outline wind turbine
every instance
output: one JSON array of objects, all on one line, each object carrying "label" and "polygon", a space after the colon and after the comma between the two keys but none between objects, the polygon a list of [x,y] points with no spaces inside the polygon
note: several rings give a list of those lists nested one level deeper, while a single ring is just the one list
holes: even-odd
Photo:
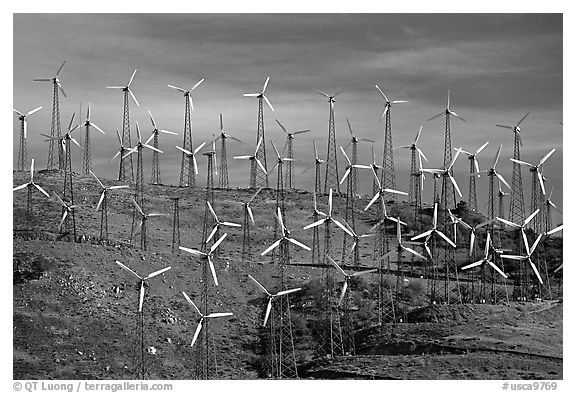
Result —
[{"label": "wind turbine", "polygon": [[426,231],[418,235],[411,238],[411,240],[416,240],[424,237],[428,240],[435,234],[439,236],[450,245],[456,249],[456,244],[447,236],[439,230],[437,225],[438,223],[438,213],[437,215],[438,205],[435,203],[434,208],[433,225],[432,229]]},{"label": "wind turbine", "polygon": [[536,209],[533,213],[524,220],[522,224],[517,224],[508,220],[498,217],[496,218],[497,220],[514,228],[520,229],[521,234],[524,241],[524,243],[527,253],[529,250],[528,241],[525,230],[532,219],[539,213],[540,209]]},{"label": "wind turbine", "polygon": [[63,229],[62,229],[67,218],[72,217],[73,221],[73,231],[74,239],[76,239],[76,232],[75,221],[74,217],[75,209],[79,207],[79,205],[74,205],[72,201],[68,204],[64,202],[56,192],[54,192],[55,197],[56,196],[57,200],[62,207],[63,214],[58,226],[59,232],[63,234]]},{"label": "wind turbine", "polygon": [[[445,110],[434,116],[428,119],[429,121],[443,115],[446,117],[446,122],[444,138],[445,141],[444,146],[444,159],[443,164],[444,168],[448,167],[450,162],[453,162],[452,157],[451,128],[450,119],[452,115],[464,122],[466,120],[459,115],[450,108],[450,90],[448,90],[447,103]],[[447,182],[447,178],[445,176],[443,179],[442,194],[443,202],[441,207],[444,209],[450,209],[456,206],[456,198],[451,184]],[[452,176],[451,165],[450,167],[450,172]]]},{"label": "wind turbine", "polygon": [[[325,161],[319,158],[316,146],[315,141],[313,141],[313,145],[315,158],[315,164],[314,162],[315,170],[315,188],[314,192],[317,194],[321,193],[321,164],[325,162]],[[308,171],[313,166],[311,166],[307,168],[301,173],[304,173]]]},{"label": "wind turbine", "polygon": [[250,224],[250,220],[255,226],[255,222],[252,209],[250,205],[251,203],[261,191],[259,188],[250,198],[249,200],[243,203],[244,213],[243,237],[242,256],[242,260],[252,261],[251,247]]},{"label": "wind turbine", "polygon": [[266,327],[267,323],[270,318],[272,307],[272,302],[278,297],[284,296],[301,290],[301,288],[296,288],[284,290],[280,291],[275,294],[270,293],[263,285],[258,282],[255,278],[250,275],[247,275],[261,291],[267,296],[268,300],[264,319],[262,327]]},{"label": "wind turbine", "polygon": [[[531,206],[532,211],[539,208],[542,203],[543,197],[547,194],[544,185],[544,179],[541,170],[542,166],[555,151],[556,149],[554,148],[541,158],[538,164],[534,164],[524,161],[519,160],[514,158],[510,158],[510,161],[520,165],[527,166],[532,174],[532,183]],[[533,229],[537,232],[542,232],[542,222],[537,218],[534,222]]]},{"label": "wind turbine", "polygon": [[324,193],[327,193],[327,190],[335,187],[338,193],[340,193],[338,178],[339,178],[338,171],[336,148],[336,139],[335,124],[334,109],[335,97],[340,94],[343,90],[339,91],[333,95],[330,95],[322,91],[313,89],[319,94],[327,98],[329,103],[328,141],[324,190]]},{"label": "wind turbine", "polygon": [[[316,226],[313,230],[312,254],[312,263],[316,263],[319,261],[320,245],[320,240],[318,226]],[[312,218],[315,223],[319,216],[326,216],[326,214],[318,210],[317,203],[317,197],[316,192],[313,192],[313,205]]]},{"label": "wind turbine", "polygon": [[543,235],[540,233],[531,247],[529,247],[526,237],[524,236],[525,245],[527,254],[525,255],[501,255],[502,258],[521,261],[527,261],[534,272],[540,283],[542,286],[543,281],[541,276],[531,258],[539,242]]},{"label": "wind turbine", "polygon": [[145,147],[155,152],[163,153],[162,151],[153,146],[149,145],[149,143],[154,137],[154,133],[143,143],[142,140],[140,131],[138,121],[136,121],[136,127],[138,142],[134,148],[128,149],[128,153],[127,153],[122,157],[122,161],[123,160],[132,154],[137,152],[137,172],[135,188],[135,196],[143,208],[144,200],[144,193],[143,152],[143,148]]},{"label": "wind turbine", "polygon": [[[130,146],[131,144],[130,116],[129,111],[129,94],[139,108],[139,103],[134,94],[130,88],[136,73],[138,69],[135,69],[127,85],[121,86],[107,86],[108,89],[119,89],[123,91],[123,119],[121,145]],[[126,156],[122,156],[120,160],[119,181],[127,181],[126,169],[125,165],[127,165],[125,158]],[[132,160],[131,157],[129,162],[130,168],[130,179],[133,179],[133,171]]]},{"label": "wind turbine", "polygon": [[386,118],[384,134],[383,158],[382,165],[383,169],[380,181],[387,188],[396,188],[393,152],[392,130],[391,119],[391,106],[394,105],[410,102],[403,100],[389,100],[385,93],[381,90],[379,86],[375,84],[375,87],[383,98],[385,102],[384,108],[380,120],[381,122],[386,115]]},{"label": "wind turbine", "polygon": [[[509,220],[515,222],[523,221],[525,212],[521,171],[521,166],[515,161],[513,165],[512,190],[512,194],[510,200]],[[513,158],[516,160],[520,160],[520,148],[522,145],[522,141],[520,135],[521,130],[520,125],[530,113],[528,111],[514,126],[506,125],[495,125],[499,127],[513,130],[514,138],[514,145]]]},{"label": "wind turbine", "polygon": [[144,317],[143,306],[145,294],[145,282],[150,279],[166,272],[171,269],[171,267],[167,267],[156,271],[151,273],[146,277],[142,277],[125,265],[118,261],[115,261],[116,264],[129,273],[138,279],[140,284],[139,303],[138,309],[140,326],[139,326],[141,354],[141,374],[140,378],[144,379],[145,369],[144,357],[145,352],[144,345]]},{"label": "wind turbine", "polygon": [[544,225],[543,230],[545,233],[550,231],[552,226],[551,208],[553,208],[561,214],[563,214],[562,212],[552,200],[552,197],[554,189],[554,185],[553,184],[548,195],[542,203],[540,207],[545,207],[544,214]]},{"label": "wind turbine", "polygon": [[[350,174],[351,177],[356,175],[354,169],[372,169],[372,166],[366,165],[357,164],[353,159],[351,162],[344,149],[341,145],[340,147],[341,151],[343,154],[347,162],[346,169],[346,170],[342,178],[338,184],[342,184]],[[352,186],[351,194],[352,193],[354,193],[357,189]]]},{"label": "wind turbine", "polygon": [[[344,152],[349,165],[354,165],[358,163],[357,154],[357,144],[362,141],[373,143],[376,141],[370,139],[364,138],[358,138],[354,133],[350,123],[349,119],[347,119],[347,123],[349,131],[351,135],[351,140],[344,148],[345,150],[348,146],[352,145],[352,158],[351,163],[348,158]],[[352,170],[352,188],[353,192],[356,192],[358,188],[358,182],[355,170]],[[349,172],[348,168],[346,172]],[[341,180],[340,184],[343,182]]]},{"label": "wind turbine", "polygon": [[383,188],[383,187],[379,180],[377,175],[376,174],[373,169],[373,173],[378,184],[378,190],[374,196],[370,201],[366,207],[365,206],[364,211],[367,211],[378,198],[382,199],[382,201],[385,205],[384,194],[386,193],[390,193],[402,195],[408,195],[406,192],[400,191],[393,189],[387,188]]},{"label": "wind turbine", "polygon": [[265,95],[266,89],[270,79],[270,77],[268,76],[260,93],[250,93],[242,94],[246,97],[258,97],[258,124],[256,142],[257,140],[257,148],[254,157],[262,163],[264,171],[263,175],[259,176],[257,172],[254,172],[255,179],[254,180],[255,183],[253,188],[259,187],[268,187],[268,176],[265,143],[260,144],[260,140],[265,141],[263,106],[263,100],[265,101],[272,111],[275,111],[269,100]]},{"label": "wind turbine", "polygon": [[131,200],[140,215],[140,222],[135,232],[139,230],[141,231],[141,246],[145,251],[147,248],[147,234],[146,230],[148,218],[158,216],[164,216],[167,214],[157,213],[151,213],[145,214],[142,209],[132,197]]},{"label": "wind turbine", "polygon": [[[70,142],[72,142],[81,148],[80,144],[71,135],[80,125],[72,126],[74,120],[75,114],[73,114],[70,121],[67,133],[56,138],[44,134],[40,134],[48,138],[48,140],[57,140],[61,144],[65,154],[64,177],[63,194],[62,199],[69,199],[71,204],[74,204],[73,185],[72,183],[73,179],[72,168],[71,147]],[[76,235],[74,211],[71,211],[74,229],[74,236]],[[77,240],[75,236],[73,241]]]},{"label": "wind turbine", "polygon": [[[52,113],[50,137],[55,138],[59,138],[61,134],[59,100],[59,91],[66,97],[66,94],[59,79],[60,74],[66,62],[66,59],[57,71],[56,75],[50,78],[44,78],[34,79],[34,81],[51,82],[53,86],[53,100]],[[49,146],[49,150],[47,164],[47,169],[51,170],[54,166],[54,147],[55,139],[51,139]],[[56,147],[58,148],[58,169],[61,170],[64,168],[64,155],[62,149],[62,147],[59,143]]]},{"label": "wind turbine", "polygon": [[[376,176],[378,176],[378,173],[382,168],[383,167],[377,164],[374,149],[373,145],[372,147],[372,156],[373,160],[371,166],[371,167],[375,174],[376,172]],[[372,192],[374,194],[378,192],[378,188],[377,183],[375,179],[373,179],[373,183]]]},{"label": "wind turbine", "polygon": [[266,173],[266,180],[267,178],[267,173],[266,168],[263,164],[258,157],[259,148],[262,143],[262,139],[260,139],[257,144],[255,151],[253,155],[235,156],[234,159],[246,160],[250,160],[251,165],[250,178],[250,188],[255,189],[257,181],[256,180],[257,169],[256,164],[260,167],[262,171]]},{"label": "wind turbine", "polygon": [[[352,234],[353,242],[349,252],[353,252],[353,260],[354,266],[360,265],[360,256],[359,251],[358,244],[361,238],[372,237],[376,235],[373,233],[367,233],[362,235],[358,235],[352,227],[345,221],[343,221],[344,224]],[[345,253],[343,253],[343,263],[344,261]]]},{"label": "wind turbine", "polygon": [[504,197],[511,194],[508,193],[503,191],[501,186],[502,182],[498,180],[498,216],[502,217],[503,215],[504,217]]},{"label": "wind turbine", "polygon": [[31,212],[32,192],[34,186],[47,197],[50,198],[50,196],[42,187],[35,183],[33,178],[34,174],[34,159],[32,159],[30,169],[30,182],[21,185],[14,188],[13,187],[13,191],[17,191],[26,187],[28,191],[27,204],[27,213],[30,217]]},{"label": "wind turbine", "polygon": [[[160,170],[158,150],[153,151],[152,169],[151,184],[161,184]],[[177,135],[177,133],[163,129],[159,129],[152,114],[150,110],[148,112],[153,129],[153,147],[158,149],[158,144],[159,134],[161,133],[173,135]]]},{"label": "wind turbine", "polygon": [[[199,335],[203,326],[203,323],[205,323],[205,319],[233,316],[233,313],[228,312],[220,313],[211,313],[206,315],[205,316],[184,291],[182,293],[188,303],[193,306],[193,307],[200,316],[196,330],[191,343],[192,348],[196,342]],[[205,331],[208,329],[206,327]]]},{"label": "wind turbine", "polygon": [[13,111],[19,115],[19,120],[21,121],[19,149],[17,167],[17,171],[25,171],[25,168],[27,160],[27,117],[33,114],[42,109],[42,107],[40,106],[24,114],[16,109],[13,108]]},{"label": "wind turbine", "polygon": [[497,216],[495,211],[494,204],[495,199],[494,194],[495,189],[494,184],[494,178],[496,178],[502,183],[509,188],[510,187],[504,178],[501,174],[497,172],[496,167],[501,153],[502,145],[500,145],[494,159],[492,167],[487,170],[482,171],[475,173],[469,175],[471,176],[475,176],[481,173],[486,173],[489,178],[489,183],[488,216],[489,220],[494,220]]},{"label": "wind turbine", "polygon": [[103,134],[105,133],[98,125],[91,121],[90,114],[91,105],[89,101],[87,112],[86,119],[82,125],[85,127],[84,152],[84,159],[83,163],[84,175],[88,175],[91,170],[91,156],[90,133],[90,127],[94,128]]},{"label": "wind turbine", "polygon": [[[487,225],[492,223],[494,220],[489,220],[481,223],[475,226],[472,226],[463,221],[461,218],[456,217],[456,221],[469,230],[470,230],[469,251],[470,258],[473,254],[475,243],[477,237],[476,232],[481,228]],[[490,235],[489,231],[487,235]]]},{"label": "wind turbine", "polygon": [[290,232],[285,226],[282,217],[282,213],[280,208],[277,208],[277,214],[275,214],[276,217],[280,226],[281,232],[281,237],[274,242],[274,243],[261,253],[261,257],[265,255],[279,246],[283,242],[289,242],[302,248],[308,251],[312,251],[309,247],[298,241],[290,237]]},{"label": "wind turbine", "polygon": [[283,154],[287,147],[288,149],[288,158],[292,160],[288,162],[288,168],[287,166],[288,175],[287,173],[288,186],[287,184],[288,189],[293,189],[293,183],[294,179],[293,172],[293,162],[294,157],[293,148],[293,144],[294,136],[297,135],[310,132],[311,130],[309,129],[291,132],[292,133],[288,132],[284,125],[283,126],[277,118],[276,121],[280,127],[287,135],[286,143],[283,149]]},{"label": "wind turbine", "polygon": [[[459,196],[462,197],[460,190],[452,173],[452,168],[457,159],[459,154],[461,150],[457,149],[456,154],[452,160],[449,166],[441,169],[422,169],[422,171],[427,173],[436,174],[443,177],[443,191],[446,187],[447,182],[446,179],[447,178],[451,181]],[[442,207],[449,210],[447,201],[443,201],[445,202]]]},{"label": "wind turbine", "polygon": [[[481,146],[473,153],[464,150],[460,148],[456,148],[454,149],[463,153],[467,154],[468,158],[470,161],[469,174],[470,172],[469,187],[469,197],[468,204],[471,210],[477,211],[476,185],[476,178],[481,176],[476,173],[480,172],[480,170],[478,162],[476,156],[489,144],[489,140]],[[476,174],[474,177],[473,174]]]},{"label": "wind turbine", "polygon": [[490,266],[503,277],[507,279],[508,277],[495,263],[490,260],[491,253],[490,252],[491,237],[489,232],[487,232],[487,236],[484,255],[482,259],[462,267],[461,270],[466,270],[487,264]]},{"label": "wind turbine", "polygon": [[352,274],[347,273],[329,256],[327,256],[329,260],[336,268],[345,278],[342,288],[338,303],[339,308],[341,306],[344,298],[350,285],[350,281],[353,277],[357,277],[366,274],[372,273],[377,271],[377,269],[372,269],[363,271],[359,271]]},{"label": "wind turbine", "polygon": [[212,259],[214,257],[214,253],[222,242],[226,237],[228,233],[224,233],[210,248],[208,252],[204,252],[194,249],[192,249],[180,246],[179,249],[187,252],[193,255],[197,256],[201,256],[203,260],[207,262],[213,277],[215,287],[218,286],[218,281],[214,265]]},{"label": "wind turbine", "polygon": [[[283,165],[284,161],[290,162],[294,159],[286,158],[282,158],[272,139],[271,143],[277,157],[277,162],[275,166],[270,170],[272,172],[276,167],[278,168],[277,173],[276,201],[276,210],[281,209],[279,210],[284,211],[285,199],[284,190],[283,169]],[[276,238],[278,232],[278,225],[275,221],[274,232],[274,238]]]},{"label": "wind turbine", "polygon": [[191,152],[179,146],[176,146],[177,149],[183,152],[191,163],[190,167],[193,168],[188,173],[188,181],[183,185],[191,187],[195,187],[196,183],[196,175],[198,175],[198,166],[197,161],[195,155],[207,144],[204,142]]},{"label": "wind turbine", "polygon": [[213,209],[209,201],[205,201],[214,219],[214,223],[213,228],[208,237],[206,241],[207,244],[212,238],[216,233],[216,237],[218,237],[217,233],[220,227],[220,226],[235,227],[241,227],[241,225],[240,224],[224,221],[220,221]]},{"label": "wind turbine", "polygon": [[228,189],[229,187],[228,171],[227,162],[227,157],[226,140],[229,139],[242,143],[240,139],[234,137],[224,132],[223,121],[222,114],[220,114],[220,135],[214,141],[221,140],[221,163],[220,168],[219,187],[223,189]]},{"label": "wind turbine", "polygon": [[307,229],[315,227],[324,224],[326,225],[332,222],[342,229],[346,233],[351,236],[353,236],[351,232],[341,223],[337,220],[333,218],[332,213],[332,188],[329,192],[328,207],[328,214],[325,215],[325,217],[306,226],[302,229]]},{"label": "wind turbine", "polygon": [[101,213],[100,236],[100,240],[108,240],[108,219],[107,221],[108,213],[107,196],[109,191],[115,189],[128,188],[130,185],[124,185],[112,186],[106,187],[90,169],[90,174],[94,177],[102,189],[102,193],[100,197],[97,205],[95,209],[97,212],[100,207],[102,207]]},{"label": "wind turbine", "polygon": [[[428,160],[422,151],[417,145],[421,135],[423,127],[421,126],[415,138],[413,143],[406,145],[400,146],[399,148],[409,149],[411,152],[411,172],[409,192],[409,201],[417,202],[417,195],[419,195],[421,190],[414,189],[419,186],[415,181],[417,176],[418,178],[419,176],[415,174],[422,168],[422,157],[427,163]],[[418,167],[418,161],[421,164]],[[422,186],[422,181],[420,181],[420,182]]]},{"label": "wind turbine", "polygon": [[[168,85],[168,87],[176,90],[184,95],[185,101],[184,125],[183,140],[182,147],[186,150],[191,152],[193,148],[191,112],[194,108],[192,98],[192,93],[204,80],[204,78],[195,83],[192,88],[188,90],[174,85]],[[196,170],[191,166],[192,164],[191,160],[186,160],[187,156],[182,154],[181,162],[180,181],[179,186],[182,187],[186,186],[193,187],[193,186],[190,182],[190,172]]]}]

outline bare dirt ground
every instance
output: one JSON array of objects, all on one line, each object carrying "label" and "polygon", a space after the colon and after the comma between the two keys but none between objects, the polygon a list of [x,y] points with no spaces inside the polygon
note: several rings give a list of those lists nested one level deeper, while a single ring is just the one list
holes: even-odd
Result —
[{"label": "bare dirt ground", "polygon": [[[14,193],[13,238],[14,296],[13,313],[14,379],[130,379],[137,321],[138,283],[113,262],[120,261],[143,275],[168,265],[173,269],[149,282],[144,306],[146,347],[155,347],[155,354],[147,354],[147,379],[192,379],[194,356],[190,344],[198,318],[181,294],[185,290],[193,300],[200,297],[201,263],[191,255],[171,253],[172,231],[172,196],[180,195],[181,246],[197,248],[201,240],[204,211],[204,192],[201,188],[190,190],[167,186],[146,186],[146,212],[162,212],[168,215],[149,219],[147,252],[139,249],[139,233],[135,238],[135,246],[128,245],[132,216],[129,191],[112,191],[108,199],[110,244],[99,243],[100,213],[94,210],[99,198],[99,188],[92,178],[74,177],[75,202],[82,205],[76,213],[77,232],[86,237],[81,244],[57,239],[61,211],[58,204],[35,191],[33,195],[33,218],[26,217],[26,190]],[[287,272],[289,286],[304,286],[304,290],[290,302],[294,305],[296,357],[301,378],[358,379],[562,379],[563,333],[563,310],[561,301],[502,305],[475,304],[427,306],[425,299],[417,298],[408,310],[409,322],[374,327],[373,319],[367,318],[355,337],[358,356],[345,356],[332,359],[313,359],[314,343],[307,327],[311,314],[304,306],[308,282],[321,276],[320,268],[289,266]],[[258,332],[262,319],[263,301],[260,293],[246,277],[250,273],[271,290],[276,290],[277,270],[270,258],[256,256],[273,242],[275,194],[273,190],[264,190],[253,203],[257,228],[252,230],[253,263],[241,262],[242,229],[230,229],[215,263],[220,285],[211,292],[212,311],[233,312],[234,316],[210,324],[217,350],[218,376],[223,379],[259,379]],[[312,194],[293,190],[287,197],[286,215],[293,237],[311,246],[311,232],[301,229],[311,221]],[[240,202],[250,198],[251,190],[215,190],[216,212],[224,220],[242,224],[243,212]],[[35,174],[35,180],[51,194],[62,191],[62,177],[56,173],[45,172]],[[374,222],[373,212],[363,213],[360,208],[357,217],[357,233],[365,233]],[[360,242],[362,263],[371,268],[372,239]],[[310,253],[292,249],[293,263],[310,263]],[[336,216],[344,215],[345,199],[335,198]],[[30,175],[14,173],[14,186],[25,183]],[[342,237],[339,233],[332,241],[340,253]],[[319,197],[320,209],[325,209],[327,196]],[[120,183],[102,179],[108,185]],[[410,212],[400,211],[408,220]],[[367,202],[364,198],[359,204],[363,208]]]}]

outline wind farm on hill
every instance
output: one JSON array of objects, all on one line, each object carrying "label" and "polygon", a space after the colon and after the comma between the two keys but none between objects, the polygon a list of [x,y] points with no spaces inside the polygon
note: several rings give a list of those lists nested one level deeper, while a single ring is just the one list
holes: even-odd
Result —
[{"label": "wind farm on hill", "polygon": [[[409,136],[410,144],[395,146],[392,109],[408,100],[391,100],[382,84],[374,85],[375,99],[383,99],[380,140],[364,138],[348,118],[345,125],[336,123],[335,110],[341,90],[331,94],[311,87],[310,93],[329,102],[327,131],[291,129],[277,119],[267,91],[272,79],[268,76],[260,89],[243,95],[257,101],[256,134],[249,140],[237,138],[223,108],[211,138],[193,128],[194,102],[202,99],[203,78],[184,88],[167,83],[167,88],[184,96],[184,130],[162,130],[150,110],[144,122],[131,118],[131,105],[141,106],[134,89],[139,77],[135,69],[126,84],[106,88],[122,91],[122,127],[108,131],[93,121],[99,110],[89,104],[86,113],[74,113],[63,129],[59,102],[66,94],[60,77],[65,70],[63,61],[53,77],[34,80],[51,83],[53,102],[28,111],[14,110],[20,120],[18,154],[14,176],[14,370],[14,379],[296,379],[300,378],[411,379],[562,379],[562,222],[553,222],[553,210],[562,215],[553,198],[554,185],[548,183],[543,171],[556,149],[543,151],[537,163],[522,160],[521,126],[527,126],[528,113],[506,125],[494,124],[493,133],[509,132],[513,157],[502,157],[502,147],[486,141],[476,146],[458,146],[458,126],[467,120],[454,110],[448,89],[445,108]],[[179,184],[163,183],[161,171],[165,149],[179,150]],[[428,151],[420,136],[442,120],[444,147],[442,153]],[[410,153],[409,189],[398,188],[393,156]],[[94,157],[114,160],[118,169],[115,178],[105,178],[92,167]],[[52,107],[50,133],[30,133],[40,127],[32,115],[46,107]],[[117,138],[117,151],[104,151],[90,135],[94,129],[107,138]],[[228,164],[244,168],[244,187],[230,187]],[[383,157],[358,155],[358,145],[383,144]],[[298,149],[301,134],[314,132],[313,157]],[[46,149],[29,157],[27,140],[40,134]],[[525,204],[522,169],[530,174],[530,205]],[[279,127],[283,140],[267,137],[264,125]],[[506,160],[513,166],[512,179],[506,179],[498,167]],[[454,176],[454,167],[467,168],[467,185]],[[312,191],[299,188],[303,177],[314,179]],[[347,144],[337,144],[336,128],[347,137]],[[361,179],[372,184],[369,194],[359,188]],[[72,150],[82,149],[82,162],[74,162]],[[487,176],[488,188],[477,188],[477,179]],[[309,163],[307,170],[297,171],[296,160]],[[77,141],[83,127],[83,144]],[[46,156],[46,167],[38,169]]]}]

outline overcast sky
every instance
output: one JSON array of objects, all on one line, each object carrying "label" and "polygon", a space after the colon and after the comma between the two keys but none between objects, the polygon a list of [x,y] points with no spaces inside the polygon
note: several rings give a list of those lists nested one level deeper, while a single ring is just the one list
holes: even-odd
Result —
[{"label": "overcast sky", "polygon": [[[322,156],[326,154],[328,102],[311,89],[315,88],[331,93],[344,88],[336,103],[336,129],[338,145],[347,145],[349,138],[345,118],[349,118],[358,137],[374,139],[378,162],[382,160],[384,122],[378,122],[384,103],[373,84],[378,84],[390,98],[411,101],[392,108],[392,129],[394,146],[411,143],[420,125],[424,126],[420,144],[433,168],[442,165],[444,119],[426,120],[445,108],[447,89],[452,91],[451,107],[468,122],[452,121],[452,144],[471,151],[490,140],[488,147],[479,155],[481,170],[489,167],[499,144],[504,144],[500,170],[510,182],[513,133],[494,125],[515,123],[527,112],[531,113],[522,125],[522,159],[535,163],[552,148],[558,149],[543,168],[548,184],[556,184],[555,199],[562,207],[562,67],[563,27],[561,14],[462,14],[456,15],[432,14],[128,14],[14,14],[13,105],[23,112],[42,105],[44,109],[29,119],[28,155],[44,168],[49,147],[39,133],[50,133],[52,90],[50,84],[31,81],[35,78],[52,77],[63,60],[68,60],[59,78],[69,98],[61,98],[62,127],[66,127],[72,113],[92,102],[92,118],[107,134],[93,133],[93,171],[105,178],[116,178],[118,164],[109,162],[118,147],[114,129],[122,127],[122,93],[104,86],[126,84],[135,68],[139,70],[131,87],[141,104],[139,108],[130,101],[132,125],[138,120],[146,138],[152,131],[146,112],[151,109],[160,127],[180,133],[176,136],[160,135],[162,183],[178,184],[181,153],[174,146],[182,144],[184,97],[166,86],[172,84],[189,88],[201,78],[207,79],[194,93],[193,136],[195,146],[218,132],[218,113],[223,113],[226,131],[244,141],[243,145],[231,142],[228,149],[231,186],[248,186],[249,163],[232,161],[231,156],[252,153],[256,139],[257,99],[242,97],[243,93],[259,92],[267,76],[271,77],[267,94],[276,111],[265,108],[265,137],[282,146],[286,137],[274,121],[277,117],[289,130],[312,129],[311,133],[295,137],[296,187],[312,189],[314,171],[300,174],[313,161],[312,140],[316,140]],[[410,155],[408,150],[394,151],[398,189],[407,190]],[[455,168],[457,180],[467,200],[468,162],[462,157]],[[478,188],[479,208],[485,212],[487,179],[481,179]],[[13,161],[16,166],[19,123],[16,115],[13,121]],[[369,163],[370,144],[359,145],[359,162]],[[523,170],[527,211],[530,205],[530,177],[527,170]],[[82,154],[75,148],[73,169],[80,173]],[[151,152],[146,152],[145,180],[150,180]],[[204,185],[206,164],[202,158],[199,183]],[[372,182],[367,174],[361,180],[365,193]],[[425,196],[430,197],[432,182],[427,179]],[[268,161],[271,168],[273,150],[268,146]]]}]

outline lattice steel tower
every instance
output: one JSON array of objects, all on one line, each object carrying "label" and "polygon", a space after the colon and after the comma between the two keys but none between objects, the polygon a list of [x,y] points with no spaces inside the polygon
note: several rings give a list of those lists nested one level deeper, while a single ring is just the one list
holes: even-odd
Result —
[{"label": "lattice steel tower", "polygon": [[90,174],[92,162],[91,159],[90,129],[92,127],[99,131],[104,135],[105,133],[100,127],[90,120],[90,111],[91,105],[89,102],[87,112],[86,119],[83,125],[85,127],[84,150],[83,168],[84,172],[83,172],[86,176]]},{"label": "lattice steel tower", "polygon": [[[214,171],[213,166],[215,151],[209,151],[202,154],[207,157],[207,178],[206,187],[205,202],[209,202],[211,203],[213,209],[215,207],[214,200]],[[202,252],[206,252],[207,246],[206,241],[208,238],[209,234],[214,222],[214,219],[207,204],[205,203],[205,210],[204,214],[203,227],[202,238],[200,248]],[[216,233],[215,240],[218,237],[218,233]]]},{"label": "lattice steel tower", "polygon": [[219,184],[219,188],[225,189],[229,189],[229,179],[228,174],[226,140],[231,139],[240,143],[242,143],[242,141],[224,132],[223,123],[223,118],[221,113],[220,116],[220,135],[215,140],[221,139],[221,153],[220,169]]},{"label": "lattice steel tower", "polygon": [[[130,87],[130,86],[138,69],[135,69],[127,85],[123,86],[109,86],[106,88],[115,89],[121,89],[123,92],[123,120],[121,145],[131,147],[131,142],[130,118],[129,107],[129,94],[132,98],[138,107],[139,103],[136,98]],[[131,156],[125,155],[120,158],[119,181],[133,180],[134,176],[132,158]]]},{"label": "lattice steel tower", "polygon": [[[76,242],[76,229],[74,204],[73,181],[71,149],[71,141],[75,143],[80,148],[79,144],[70,134],[80,126],[78,125],[72,126],[74,120],[75,114],[73,114],[69,124],[67,133],[57,139],[60,146],[66,146],[63,149],[65,153],[64,160],[64,183],[62,200],[69,203],[71,206],[71,210],[63,206],[62,213],[68,209],[72,222],[73,238]],[[69,221],[65,220],[60,229],[60,233],[66,234],[70,232],[70,230],[67,226]]]},{"label": "lattice steel tower", "polygon": [[266,154],[264,125],[263,102],[264,99],[272,111],[275,111],[268,99],[264,94],[270,79],[270,77],[268,76],[260,93],[248,93],[243,95],[246,97],[258,97],[258,119],[256,140],[257,145],[261,139],[263,142],[258,147],[254,157],[259,160],[263,165],[264,169],[263,173],[260,173],[256,170],[253,171],[255,176],[255,183],[253,188],[268,188],[268,175]]},{"label": "lattice steel tower", "polygon": [[318,304],[319,316],[317,321],[318,325],[317,327],[319,346],[317,351],[320,356],[328,356],[332,358],[344,354],[339,314],[335,310],[336,304],[333,297],[334,287],[334,281],[328,257],[332,252],[332,234],[331,225],[334,221],[341,229],[343,225],[332,218],[332,189],[329,189],[328,214],[320,220],[306,226],[303,229],[307,229],[324,224],[324,236],[323,269],[321,281],[323,286],[320,304]]},{"label": "lattice steel tower", "polygon": [[[52,110],[51,129],[50,136],[53,138],[61,138],[60,112],[59,107],[59,90],[66,98],[66,94],[63,89],[59,77],[60,73],[66,62],[66,59],[59,68],[55,76],[51,78],[46,78],[34,79],[34,81],[49,82],[53,83],[53,103]],[[54,169],[55,164],[54,161],[54,149],[56,141],[52,138],[49,145],[49,150],[47,164],[47,169]],[[57,143],[56,147],[58,150],[58,170],[64,170],[65,162],[64,152],[61,143]]]},{"label": "lattice steel tower", "polygon": [[[451,126],[450,117],[452,115],[463,121],[465,121],[462,117],[450,109],[450,90],[448,90],[447,106],[446,106],[445,110],[434,116],[428,119],[428,121],[432,120],[440,116],[445,115],[446,123],[444,137],[444,161],[443,164],[446,169],[452,160]],[[446,205],[442,206],[445,209],[452,209],[456,207],[456,194],[453,185],[449,182],[445,184],[443,181],[442,193],[447,193],[446,201]],[[451,168],[450,173],[453,177],[453,171]]]},{"label": "lattice steel tower", "polygon": [[172,135],[177,135],[177,133],[171,131],[159,129],[152,114],[150,110],[148,112],[153,129],[153,146],[155,150],[153,150],[152,170],[151,181],[152,184],[161,184],[160,168],[159,161],[159,156],[158,143],[159,133],[171,134]]},{"label": "lattice steel tower", "polygon": [[336,135],[335,126],[334,109],[335,97],[340,94],[342,90],[331,96],[324,92],[314,89],[318,93],[328,98],[329,106],[328,138],[327,155],[324,188],[324,193],[328,193],[328,189],[334,189],[339,195],[340,191],[340,185],[339,180],[336,147]]},{"label": "lattice steel tower", "polygon": [[19,116],[19,120],[21,121],[20,134],[19,146],[17,166],[17,171],[23,172],[27,170],[26,165],[27,167],[27,122],[26,118],[36,112],[42,109],[42,107],[39,107],[32,110],[25,114],[15,109],[13,109]]},{"label": "lattice steel tower", "polygon": [[[381,182],[384,187],[394,189],[396,188],[394,163],[393,152],[392,129],[391,120],[391,106],[395,104],[407,103],[409,101],[399,100],[390,101],[383,91],[379,88],[378,84],[374,86],[385,100],[385,105],[381,116],[380,121],[386,116],[384,135],[383,158],[382,165]],[[390,199],[396,201],[397,199],[396,195],[392,194]]]},{"label": "lattice steel tower", "polygon": [[[516,223],[520,223],[524,220],[525,214],[524,200],[523,191],[521,171],[521,167],[519,163],[513,161],[512,191],[510,201],[509,220]],[[516,160],[520,160],[520,148],[522,143],[520,136],[520,125],[529,114],[528,111],[515,126],[501,125],[496,125],[496,126],[513,130],[514,136],[514,143],[513,158]]]},{"label": "lattice steel tower", "polygon": [[287,129],[280,123],[278,119],[275,120],[281,128],[287,135],[287,139],[282,154],[288,149],[288,153],[287,158],[291,160],[287,164],[287,176],[286,180],[287,182],[286,187],[290,190],[294,188],[293,184],[294,180],[293,167],[293,162],[294,158],[293,147],[294,136],[300,134],[306,133],[311,131],[310,129],[297,131],[291,133],[287,131]]},{"label": "lattice steel tower", "polygon": [[455,148],[455,150],[459,151],[466,154],[470,162],[469,169],[469,182],[468,205],[469,209],[473,211],[477,212],[477,203],[476,182],[476,178],[480,176],[480,171],[478,163],[476,157],[490,142],[486,142],[473,153],[468,152],[460,148]]},{"label": "lattice steel tower", "polygon": [[[185,101],[184,122],[183,143],[182,147],[186,150],[191,152],[193,146],[191,113],[194,109],[191,94],[205,79],[200,79],[189,91],[180,87],[172,85],[167,86],[178,91],[184,95]],[[181,158],[181,166],[179,187],[194,187],[195,185],[191,185],[189,181],[190,177],[190,173],[194,174],[193,162],[185,155],[184,151]]]}]

